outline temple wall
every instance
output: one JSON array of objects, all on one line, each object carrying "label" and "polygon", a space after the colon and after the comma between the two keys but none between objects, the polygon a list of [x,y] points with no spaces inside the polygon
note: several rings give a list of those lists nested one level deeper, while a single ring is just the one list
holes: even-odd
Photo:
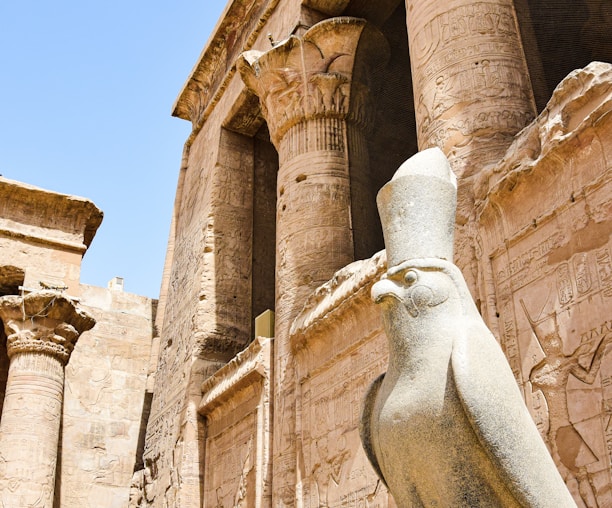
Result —
[{"label": "temple wall", "polygon": [[612,502],[610,468],[612,437],[609,427],[610,411],[609,406],[612,365],[612,325],[609,316],[612,294],[611,257],[612,135],[612,67],[608,64],[595,63],[570,74],[556,89],[544,112],[518,136],[502,161],[482,178],[480,213],[480,247],[483,261],[482,293],[486,295],[482,313],[498,336],[536,422],[559,468],[579,506],[609,506]]},{"label": "temple wall", "polygon": [[[5,262],[14,266],[27,266],[24,276],[22,286],[32,289],[41,289],[41,282],[49,285],[62,286],[67,286],[71,294],[78,295],[82,253],[68,250],[60,250],[52,246],[25,241],[16,242],[14,238],[8,237],[0,238],[0,258]],[[17,243],[21,244],[19,249],[15,248]]]},{"label": "temple wall", "polygon": [[[269,185],[270,172],[274,170],[275,153],[270,144],[253,138],[262,123],[254,124],[256,114],[249,107],[242,82],[231,66],[244,46],[271,47],[266,33],[287,34],[300,18],[300,7],[290,2],[275,11],[276,2],[234,1],[225,19],[217,28],[225,32],[227,45],[211,45],[208,50],[215,55],[207,64],[214,66],[213,79],[206,88],[212,92],[189,102],[191,107],[186,114],[196,128],[187,143],[185,160],[180,181],[180,194],[175,204],[174,235],[171,241],[172,255],[162,316],[159,361],[155,375],[154,393],[145,446],[146,488],[147,501],[154,506],[177,503],[183,506],[200,506],[202,474],[200,466],[205,447],[203,423],[195,413],[201,397],[200,385],[206,378],[245,347],[252,338],[253,313],[272,307],[273,290],[261,288],[271,283],[265,266],[274,246],[273,214],[266,198],[274,200],[275,184]],[[253,206],[270,217],[262,224],[254,223]],[[267,21],[265,33],[257,20],[263,15]],[[257,242],[253,239],[253,227],[259,231]]]},{"label": "temple wall", "polygon": [[[102,219],[102,213],[93,203],[85,199],[73,197],[31,186],[0,177],[0,267],[17,267],[23,271],[18,285],[31,289],[41,289],[43,285],[59,287],[74,296],[78,296],[80,292],[79,284],[81,260],[95,233]],[[14,276],[0,272],[0,279]]]},{"label": "temple wall", "polygon": [[[158,314],[149,298],[79,284],[80,265],[103,215],[91,202],[0,179],[0,295],[21,295],[43,288],[62,293],[94,316],[98,324],[81,335],[66,367],[51,354],[20,351],[11,362],[5,350],[10,330],[0,332],[0,404],[10,398],[0,442],[11,463],[31,466],[37,428],[14,423],[41,421],[41,483],[19,471],[0,471],[0,481],[13,486],[17,477],[26,487],[1,493],[22,500],[41,494],[52,500],[55,474],[55,506],[194,507],[395,507],[394,501],[367,461],[358,436],[362,402],[371,382],[387,368],[387,345],[379,311],[370,299],[370,288],[386,269],[378,224],[372,214],[355,215],[418,147],[441,146],[460,174],[460,212],[455,257],[465,274],[483,315],[503,349],[540,432],[579,507],[612,506],[612,346],[612,114],[612,67],[600,62],[572,72],[547,100],[553,87],[569,70],[610,54],[610,24],[600,0],[546,2],[534,0],[432,1],[406,0],[232,0],[175,104],[173,114],[193,124],[180,171]],[[8,384],[17,380],[31,402],[46,397],[23,381],[33,372],[41,386],[52,387],[55,405],[22,407]],[[253,60],[250,87],[242,81],[236,61],[250,49],[273,55],[266,70]],[[267,309],[277,310],[277,338],[254,337],[254,318]],[[324,243],[329,234],[315,223],[321,218],[351,241]],[[9,443],[21,436],[31,440],[23,453]],[[29,334],[37,317],[24,315],[19,324]],[[325,191],[337,187],[328,172],[342,173],[342,192]],[[340,15],[366,19],[333,19],[306,35],[314,24]],[[299,38],[283,54],[282,47],[291,35]]]},{"label": "temple wall", "polygon": [[61,507],[99,507],[104,499],[104,506],[125,506],[128,502],[130,485],[136,464],[141,461],[142,418],[145,402],[145,389],[148,359],[150,354],[154,315],[154,300],[134,294],[86,285],[81,285],[81,305],[96,318],[96,326],[81,336],[66,368],[62,429],[56,493]]},{"label": "temple wall", "polygon": [[[294,445],[298,451],[299,484],[295,490],[298,501],[303,507],[337,506],[376,506],[380,507],[395,506],[393,500],[374,472],[361,445],[359,429],[364,397],[372,381],[387,370],[387,340],[383,330],[380,313],[370,298],[371,285],[383,274],[386,267],[384,253],[380,253],[369,260],[355,262],[338,272],[332,281],[320,288],[306,304],[304,309],[294,323],[292,341],[295,356],[297,384],[296,432]],[[288,441],[287,436],[274,436],[275,446],[281,446]]]},{"label": "temple wall", "polygon": [[[156,300],[119,291],[79,284],[81,261],[102,219],[102,213],[91,201],[0,178],[0,293],[3,303],[0,339],[0,395],[3,399],[0,437],[4,467],[0,473],[2,503],[7,506],[61,506],[65,507],[124,506],[128,503],[133,473],[142,459],[144,436],[143,420],[146,416],[145,388],[156,307]],[[14,347],[15,332],[34,339]],[[63,327],[76,331],[72,334],[59,331]]]},{"label": "temple wall", "polygon": [[271,384],[271,366],[272,338],[257,338],[249,347],[207,380],[202,386],[203,398],[199,406],[199,413],[206,423],[205,456],[216,462],[203,463],[204,478],[201,486],[203,491],[203,505],[270,506],[271,496]]},{"label": "temple wall", "polygon": [[[297,315],[283,321],[283,334],[270,342],[253,337],[253,320],[259,312],[273,306],[275,283],[277,296],[295,286],[260,263],[284,254],[275,243],[276,176],[281,135],[273,127],[274,115],[241,80],[234,64],[243,51],[270,52],[292,34],[301,36],[318,20],[339,15],[362,15],[376,23],[392,46],[387,68],[379,60],[371,90],[378,108],[366,129],[369,153],[355,151],[352,169],[369,158],[372,193],[388,180],[399,163],[416,151],[416,136],[433,117],[424,110],[431,107],[445,140],[454,141],[466,157],[470,180],[463,182],[461,224],[466,229],[456,247],[481,310],[504,348],[525,394],[531,395],[528,378],[545,355],[534,347],[530,321],[521,313],[548,285],[561,284],[565,306],[585,306],[604,317],[606,305],[602,289],[594,301],[596,277],[608,277],[603,243],[579,252],[566,249],[553,256],[556,271],[523,282],[535,291],[526,293],[501,272],[509,257],[527,258],[521,249],[540,251],[562,225],[591,214],[590,199],[599,204],[611,190],[598,176],[608,152],[591,153],[591,134],[583,133],[580,144],[567,138],[532,143],[528,133],[540,128],[541,116],[515,139],[521,155],[555,145],[549,161],[575,160],[569,179],[576,188],[571,206],[550,162],[521,172],[511,151],[497,164],[518,131],[537,114],[531,95],[528,71],[535,69],[536,51],[530,46],[526,70],[521,46],[532,34],[525,2],[479,2],[478,9],[457,0],[433,13],[422,7],[426,29],[432,15],[441,32],[453,31],[443,56],[462,53],[461,67],[473,78],[456,77],[434,89],[413,88],[410,65],[432,81],[442,65],[427,70],[428,60],[409,61],[405,8],[396,1],[377,2],[376,14],[365,2],[277,1],[237,0],[230,3],[175,105],[174,115],[192,122],[193,131],[187,142],[180,176],[164,286],[160,344],[151,415],[148,426],[139,499],[130,506],[393,506],[393,502],[367,462],[357,435],[362,397],[370,382],[386,369],[386,342],[377,309],[369,299],[369,287],[384,270],[384,256],[376,255],[360,264],[349,264],[310,297],[297,297]],[[605,421],[604,395],[589,395],[589,410],[578,402],[584,392],[603,392],[603,381],[596,380],[573,388],[568,420],[561,433],[569,444],[578,443],[581,455],[565,475],[574,496],[586,506],[608,504],[605,430],[592,430]],[[607,372],[608,354],[597,337],[608,321],[592,317],[580,325],[585,342],[574,364],[592,373]],[[297,64],[273,67],[275,92],[285,101],[295,90]],[[499,122],[471,132],[460,117],[462,101],[479,111],[479,118],[498,118]],[[559,415],[542,417],[546,396],[526,399],[550,444],[546,420],[563,421]],[[493,66],[471,67],[471,53],[483,48],[502,59]],[[511,40],[491,29],[500,11],[511,26]],[[498,137],[496,129],[516,112],[522,120]],[[478,18],[482,26],[470,25],[475,40],[469,43],[460,34],[466,22]],[[561,117],[578,119],[592,103],[566,109]],[[491,106],[509,96],[522,98],[527,106]],[[329,252],[307,252],[309,241],[297,253],[315,261]],[[506,191],[515,180],[530,182],[523,193]],[[604,120],[595,125],[572,125],[570,130],[604,129]],[[587,236],[610,235],[605,225],[597,224]],[[304,171],[291,175],[290,182],[303,187]],[[567,457],[557,453],[556,461],[562,470]],[[544,186],[551,191],[542,198],[536,192]],[[546,92],[538,85],[538,106]],[[420,93],[427,106],[418,110]],[[418,19],[408,11],[408,25]],[[419,2],[406,2],[412,8],[421,9]],[[535,308],[534,321],[545,314]],[[521,11],[514,21],[513,4]],[[304,139],[316,139],[314,129]],[[493,156],[477,157],[484,150]]]},{"label": "temple wall", "polygon": [[[188,146],[181,184],[182,192],[175,205],[173,248],[161,334],[151,414],[147,431],[147,444],[145,450],[145,465],[150,471],[148,482],[148,501],[152,503],[175,503],[178,491],[186,492],[184,485],[190,484],[190,492],[182,502],[199,506],[201,473],[198,465],[203,449],[203,429],[196,413],[200,398],[200,384],[211,374],[245,347],[251,338],[252,234],[253,175],[256,153],[253,139],[224,129],[221,113],[230,109],[227,97],[235,97],[235,77],[220,104]],[[173,451],[180,445],[184,452]]]}]

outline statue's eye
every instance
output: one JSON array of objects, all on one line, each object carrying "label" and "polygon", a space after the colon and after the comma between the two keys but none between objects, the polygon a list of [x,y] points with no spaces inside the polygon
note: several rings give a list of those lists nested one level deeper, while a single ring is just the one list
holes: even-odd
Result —
[{"label": "statue's eye", "polygon": [[415,271],[411,270],[408,270],[404,276],[404,278],[405,282],[410,285],[417,281],[417,275]]}]

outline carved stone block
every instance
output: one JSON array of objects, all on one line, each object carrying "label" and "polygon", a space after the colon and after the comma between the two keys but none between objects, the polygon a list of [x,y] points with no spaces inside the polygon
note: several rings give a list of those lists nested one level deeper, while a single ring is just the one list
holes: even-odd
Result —
[{"label": "carved stone block", "polygon": [[609,140],[612,135],[612,65],[595,63],[569,75],[557,88],[544,113],[519,135],[501,162],[482,178],[480,210],[481,287],[484,297],[483,313],[502,345],[539,429],[579,506],[609,506],[612,502],[610,467],[612,440],[609,403],[612,367],[611,279],[612,227],[612,152]]},{"label": "carved stone block", "polygon": [[205,460],[200,466],[203,472],[204,506],[271,507],[271,466],[270,462],[271,418],[270,408],[271,398],[270,374],[272,346],[272,339],[258,337],[248,348],[203,383],[202,388],[203,395],[198,412],[206,419]]}]

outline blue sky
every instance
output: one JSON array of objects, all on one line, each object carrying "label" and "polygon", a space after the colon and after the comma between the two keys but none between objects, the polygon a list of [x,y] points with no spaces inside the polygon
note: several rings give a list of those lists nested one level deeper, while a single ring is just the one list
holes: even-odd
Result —
[{"label": "blue sky", "polygon": [[108,0],[101,2],[68,0],[50,1],[19,0],[0,2],[0,175],[55,191],[87,197],[105,212],[104,220],[83,262],[81,282],[104,287],[113,276],[124,276],[126,291],[157,298],[159,291],[182,148],[191,128],[190,123],[170,116],[172,106],[228,0]]}]

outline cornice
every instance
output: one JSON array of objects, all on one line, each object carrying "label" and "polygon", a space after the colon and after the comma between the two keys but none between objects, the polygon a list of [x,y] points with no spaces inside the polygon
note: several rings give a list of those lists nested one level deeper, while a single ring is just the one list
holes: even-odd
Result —
[{"label": "cornice", "polygon": [[[197,62],[180,92],[172,108],[172,116],[193,122],[194,131],[198,131],[212,109],[224,92],[235,72],[235,60],[241,52],[251,49],[280,0],[234,0],[228,4],[221,16],[210,38],[199,57]],[[254,18],[258,20],[250,34],[245,34],[245,20]],[[244,36],[244,43],[238,46],[242,36]]]},{"label": "cornice", "polygon": [[370,287],[383,275],[387,267],[386,250],[377,253],[369,259],[356,261],[344,267],[334,274],[331,280],[319,287],[314,292],[306,301],[303,308],[292,324],[290,334],[294,349],[298,350],[312,336],[317,334],[332,319],[342,314],[344,309],[352,305],[358,305],[365,301],[370,302]]},{"label": "cornice", "polygon": [[0,232],[7,236],[27,239],[53,245],[65,246],[70,249],[84,252],[89,246],[103,218],[103,212],[91,201],[84,198],[58,193],[15,181],[0,177]]},{"label": "cornice", "polygon": [[203,396],[198,410],[201,415],[208,415],[215,409],[229,400],[241,389],[255,382],[260,382],[269,378],[270,370],[272,339],[268,338],[257,337],[246,349],[237,355],[227,364],[220,369],[213,375],[202,383],[201,388]]}]

